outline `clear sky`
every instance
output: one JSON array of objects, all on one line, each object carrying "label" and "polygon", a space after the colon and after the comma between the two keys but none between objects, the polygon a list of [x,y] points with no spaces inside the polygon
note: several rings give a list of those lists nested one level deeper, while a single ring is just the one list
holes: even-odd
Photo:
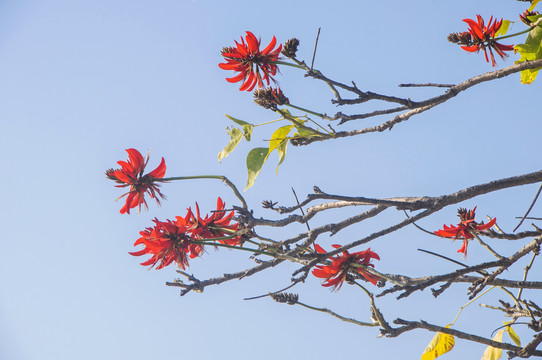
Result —
[{"label": "clear sky", "polygon": [[[261,359],[396,358],[398,353],[411,360],[419,357],[434,334],[420,330],[392,339],[377,339],[377,329],[355,327],[323,314],[262,299],[248,302],[242,299],[286,287],[295,266],[285,264],[270,272],[179,297],[177,289],[163,285],[176,277],[174,265],[155,272],[139,265],[142,260],[129,255],[140,230],[151,225],[151,218],[174,218],[197,201],[204,212],[211,209],[220,195],[229,205],[236,202],[228,188],[215,181],[169,183],[162,188],[168,200],[140,214],[120,215],[121,202],[113,201],[123,193],[104,177],[105,170],[126,159],[125,148],[152,149],[149,166],[152,170],[164,156],[168,176],[224,174],[243,189],[246,179],[245,158],[249,148],[266,145],[271,129],[256,129],[252,144],[243,144],[219,165],[216,155],[228,141],[226,113],[257,124],[276,117],[252,103],[252,95],[225,81],[231,74],[219,69],[220,51],[250,29],[267,44],[274,34],[281,43],[294,36],[301,40],[299,57],[310,61],[317,28],[321,29],[315,68],[344,83],[354,80],[361,89],[420,100],[441,90],[397,88],[398,83],[419,82],[457,83],[492,69],[481,54],[469,54],[445,40],[448,33],[467,30],[463,18],[498,16],[514,20],[526,5],[513,1],[421,0],[399,1],[307,1],[95,0],[1,0],[0,7],[0,138],[2,253],[0,265],[0,358],[8,360],[119,359]],[[272,216],[259,206],[262,199],[293,205],[292,186],[302,199],[316,185],[330,193],[376,197],[440,195],[492,180],[539,170],[541,125],[539,113],[542,78],[529,86],[520,84],[518,74],[473,88],[441,106],[396,126],[392,131],[296,148],[291,146],[277,177],[275,157],[266,165],[254,187],[243,194],[258,216]],[[453,270],[454,266],[415,251],[419,246],[462,259],[456,252],[460,244],[426,235],[414,229],[406,229],[370,244],[380,254],[379,271],[417,276]],[[396,302],[394,297],[379,299],[378,305],[390,320],[399,317],[447,325],[466,302],[466,286],[457,286],[435,300],[427,291]],[[367,321],[370,306],[365,295],[346,286],[332,294],[313,277],[295,289],[306,304],[327,306],[344,315]],[[536,184],[460,204],[466,207],[478,206],[479,216],[497,216],[502,227],[511,230],[536,191]],[[282,68],[277,80],[292,102],[321,112],[336,113],[328,88],[294,69]],[[203,258],[192,261],[189,271],[202,279],[244,269],[254,264],[242,253],[210,250]],[[501,317],[475,306],[466,310],[456,327],[487,337],[503,322]],[[348,229],[322,246],[356,240],[401,218],[402,214],[390,212],[377,221]],[[480,358],[484,347],[458,340],[448,359]],[[432,230],[456,221],[455,207],[449,207],[421,224]],[[305,230],[301,224],[285,230],[261,231],[280,240]],[[374,124],[382,118],[343,125],[344,130]],[[467,262],[488,256],[479,248],[471,248]],[[509,255],[514,248],[502,243],[494,246]],[[313,227],[333,220],[329,217],[314,218]],[[504,62],[498,59],[499,67],[512,65],[516,54]],[[483,302],[494,304],[499,294],[488,295]],[[354,113],[374,109],[370,106],[351,109]]]}]

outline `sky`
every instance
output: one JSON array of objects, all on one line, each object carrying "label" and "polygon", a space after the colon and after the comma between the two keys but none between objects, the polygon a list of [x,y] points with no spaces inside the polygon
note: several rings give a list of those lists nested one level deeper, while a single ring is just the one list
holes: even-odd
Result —
[{"label": "sky", "polygon": [[[246,182],[245,156],[251,148],[265,146],[274,127],[256,127],[251,143],[243,143],[220,164],[216,157],[229,140],[225,128],[232,125],[225,113],[255,124],[274,120],[277,116],[253,104],[251,94],[224,80],[233,75],[218,68],[221,49],[251,30],[266,45],[274,35],[281,44],[293,36],[301,40],[299,58],[311,61],[317,29],[321,28],[315,67],[331,78],[347,83],[354,81],[360,89],[418,100],[440,94],[440,89],[398,88],[398,83],[457,83],[492,69],[481,54],[469,54],[445,40],[449,33],[467,30],[463,18],[496,16],[514,20],[526,6],[516,1],[417,0],[407,1],[282,1],[271,2],[179,0],[146,1],[2,0],[0,6],[0,135],[2,179],[0,217],[3,230],[0,269],[0,358],[5,360],[190,358],[195,359],[247,359],[359,357],[389,359],[400,353],[409,358],[418,358],[434,335],[419,329],[394,339],[378,338],[378,329],[358,327],[300,307],[274,303],[271,299],[242,300],[287,286],[295,265],[286,264],[264,273],[179,297],[179,290],[164,285],[177,277],[174,266],[152,271],[138,264],[145,259],[129,256],[139,232],[152,224],[151,220],[175,217],[197,202],[204,212],[212,209],[220,195],[229,206],[237,202],[229,189],[216,180],[174,182],[161,186],[168,200],[139,214],[121,215],[120,190],[103,173],[127,158],[125,149],[152,150],[148,169],[153,169],[164,156],[168,176],[225,175],[242,190]],[[316,185],[328,193],[367,197],[438,196],[497,179],[540,170],[539,149],[542,126],[534,110],[539,107],[542,80],[523,86],[517,74],[472,88],[446,103],[394,127],[392,131],[290,148],[276,175],[277,156],[271,156],[253,187],[242,194],[257,216],[277,218],[259,206],[264,199],[288,206],[295,204],[291,188],[303,199]],[[416,248],[432,249],[462,261],[458,244],[407,228],[369,244],[382,257],[376,267],[383,272],[418,276],[455,270],[454,265],[418,252]],[[379,299],[377,304],[389,319],[399,317],[447,325],[467,301],[466,284],[452,288],[435,300],[427,290],[400,301],[391,296]],[[369,303],[365,294],[345,286],[338,292],[331,292],[312,276],[294,289],[306,304],[328,307],[346,316],[368,321]],[[478,206],[478,216],[496,216],[502,228],[511,230],[532,200],[538,184],[487,195],[459,205],[470,208]],[[276,78],[292,103],[329,115],[339,111],[330,101],[332,95],[326,85],[304,77],[300,70],[282,67]],[[210,250],[201,258],[192,260],[188,271],[202,279],[244,269],[253,265],[244,253]],[[475,304],[464,309],[456,327],[488,337],[504,318]],[[344,230],[324,245],[347,243],[400,220],[404,215],[389,209],[382,217]],[[443,356],[449,359],[480,357],[485,347],[457,339],[455,350]],[[448,207],[419,224],[432,230],[456,221],[456,207]],[[262,234],[282,240],[306,230],[298,223],[285,229],[261,229]],[[312,219],[313,228],[360,209],[348,209]],[[383,117],[336,126],[336,130],[361,128],[387,120]],[[491,258],[479,248],[469,248],[468,264]],[[345,109],[355,114],[385,107],[385,103]],[[518,244],[494,243],[504,254],[513,254]],[[481,301],[492,305],[502,296],[493,290]],[[519,57],[513,54],[505,62],[498,58],[498,68],[510,65]],[[518,327],[520,338],[529,333]],[[540,205],[532,213],[540,216]]]}]

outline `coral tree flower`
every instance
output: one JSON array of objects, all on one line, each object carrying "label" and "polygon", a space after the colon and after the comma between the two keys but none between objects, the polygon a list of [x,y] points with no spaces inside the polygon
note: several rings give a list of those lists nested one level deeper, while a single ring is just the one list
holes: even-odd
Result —
[{"label": "coral tree flower", "polygon": [[188,260],[202,255],[204,248],[202,241],[217,241],[222,244],[233,245],[241,245],[243,236],[236,236],[230,239],[216,239],[230,236],[239,230],[239,223],[232,223],[234,211],[229,212],[225,211],[225,204],[219,196],[217,203],[217,210],[203,218],[200,214],[199,207],[196,202],[196,215],[188,207],[185,217],[177,216],[175,221],[170,220],[162,221],[154,219],[155,226],[147,228],[140,232],[141,237],[135,242],[133,246],[144,245],[145,249],[129,253],[134,256],[152,255],[150,259],[140,264],[153,267],[158,264],[156,269],[160,269],[174,262],[183,269],[188,266]]},{"label": "coral tree flower", "polygon": [[474,237],[473,233],[490,229],[497,222],[495,217],[486,224],[474,222],[476,206],[471,210],[467,210],[463,208],[458,209],[458,215],[460,219],[460,223],[455,226],[451,225],[450,226],[444,225],[444,229],[435,231],[434,233],[439,236],[443,237],[459,239],[463,239],[463,245],[457,252],[463,253],[466,257],[467,253],[468,240],[475,238]]},{"label": "coral tree flower", "polygon": [[174,262],[183,269],[188,265],[188,258],[194,258],[201,255],[203,251],[203,246],[192,240],[188,234],[190,224],[188,220],[190,212],[185,218],[178,216],[175,221],[167,220],[164,222],[154,219],[155,226],[147,228],[140,232],[141,237],[133,245],[145,245],[144,249],[134,252],[129,253],[134,256],[140,256],[149,254],[153,256],[146,261],[141,263],[141,265],[154,267],[158,262],[157,270],[169,265]]},{"label": "coral tree flower", "polygon": [[469,52],[478,52],[483,49],[486,61],[489,63],[487,51],[488,48],[490,54],[492,66],[496,66],[496,62],[493,53],[492,49],[503,59],[508,55],[503,52],[508,51],[512,51],[514,47],[513,45],[504,45],[495,41],[495,37],[502,24],[502,19],[498,21],[492,17],[491,17],[487,26],[485,24],[483,19],[480,15],[476,15],[477,21],[470,19],[464,19],[463,21],[469,25],[468,34],[470,35],[470,39],[465,37],[466,33],[462,33],[464,39],[462,49]]},{"label": "coral tree flower", "polygon": [[[215,238],[227,237],[230,236],[239,230],[239,223],[231,223],[235,211],[228,213],[224,211],[225,207],[225,202],[219,197],[217,200],[217,209],[213,212],[211,216],[207,215],[203,219],[200,215],[199,205],[196,202],[196,216],[189,209],[190,219],[189,217],[191,235],[196,239],[202,239],[211,240]],[[226,239],[218,240],[220,243],[230,245],[239,245],[241,241],[241,236],[230,239]]]},{"label": "coral tree flower", "polygon": [[130,209],[137,207],[140,211],[142,203],[148,210],[148,206],[144,196],[146,192],[160,204],[159,197],[165,199],[164,195],[160,192],[157,182],[165,176],[166,166],[163,157],[157,168],[144,176],[143,173],[148,162],[149,156],[145,159],[138,150],[131,148],[126,150],[129,158],[128,161],[117,161],[121,168],[119,169],[110,169],[106,171],[106,177],[122,185],[116,185],[116,187],[130,187],[129,192],[122,195],[119,199],[126,196],[126,202],[119,212],[123,213],[130,213]]},{"label": "coral tree flower", "polygon": [[268,46],[262,50],[259,49],[260,45],[260,40],[258,40],[252,32],[247,31],[245,39],[241,38],[241,43],[235,42],[237,47],[227,47],[222,50],[222,55],[226,61],[225,63],[220,63],[219,67],[224,70],[232,70],[240,73],[235,76],[225,79],[231,83],[242,81],[244,82],[239,89],[241,91],[252,91],[256,85],[260,88],[264,87],[263,80],[269,85],[270,81],[277,72],[277,65],[274,63],[279,59],[279,55],[282,49],[282,45],[279,45],[277,49],[273,50],[276,44],[276,39],[274,35]]},{"label": "coral tree flower", "polygon": [[[317,277],[325,279],[321,286],[327,287],[331,286],[333,290],[339,290],[346,278],[349,271],[353,271],[356,272],[373,284],[376,285],[380,277],[371,273],[360,267],[355,267],[351,264],[361,264],[361,265],[374,267],[374,265],[370,263],[371,259],[375,259],[380,260],[379,256],[374,252],[369,249],[363,251],[357,252],[351,254],[347,251],[343,251],[342,255],[331,257],[332,265],[318,265],[312,270],[312,274]],[[315,250],[321,254],[325,254],[327,252],[320,246],[315,243]],[[333,244],[333,248],[340,248],[342,245]]]}]

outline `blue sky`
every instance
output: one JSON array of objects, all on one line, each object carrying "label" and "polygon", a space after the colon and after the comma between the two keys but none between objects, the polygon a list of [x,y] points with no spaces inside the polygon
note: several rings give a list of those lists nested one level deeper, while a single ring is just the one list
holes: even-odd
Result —
[{"label": "blue sky", "polygon": [[[246,181],[245,156],[252,147],[265,146],[272,128],[257,128],[251,145],[244,143],[219,165],[216,155],[228,141],[226,114],[258,124],[276,117],[252,103],[252,95],[223,80],[233,74],[219,70],[220,49],[250,30],[266,45],[274,34],[281,43],[294,36],[301,40],[299,57],[310,61],[317,28],[321,32],[315,66],[329,76],[345,83],[354,80],[360,89],[415,99],[436,95],[440,90],[397,88],[397,84],[407,82],[455,83],[491,70],[481,54],[469,54],[445,40],[448,33],[466,30],[462,19],[480,15],[513,18],[525,8],[516,1],[375,1],[281,1],[270,2],[177,0],[150,1],[6,0],[0,2],[0,141],[3,150],[1,200],[3,260],[0,264],[0,359],[146,359],[151,358],[244,359],[360,357],[389,359],[400,351],[411,359],[419,356],[434,334],[419,330],[394,339],[377,339],[378,330],[357,327],[305,309],[273,303],[270,299],[243,302],[243,298],[285,287],[295,266],[285,264],[274,271],[217,286],[179,298],[178,291],[163,284],[176,278],[173,266],[155,272],[138,265],[142,260],[129,255],[138,234],[154,218],[172,218],[197,202],[204,211],[212,209],[219,195],[230,205],[236,202],[230,191],[217,181],[168,183],[162,187],[169,200],[140,214],[120,215],[121,203],[114,201],[122,192],[105,179],[104,172],[126,158],[125,148],[151,149],[151,170],[165,157],[169,176],[224,174],[242,189]],[[302,199],[316,185],[331,193],[377,197],[439,195],[495,179],[539,170],[541,122],[536,114],[541,92],[540,80],[529,86],[519,84],[519,74],[475,87],[447,103],[384,132],[290,149],[277,177],[275,157],[264,168],[254,187],[243,194],[258,216],[272,216],[259,207],[260,201],[271,199],[287,206],[294,203],[291,186]],[[453,270],[454,266],[415,251],[419,247],[454,255],[460,244],[428,236],[409,228],[370,244],[380,255],[379,270],[415,276]],[[427,291],[398,302],[392,297],[380,299],[378,305],[389,318],[423,319],[442,325],[450,323],[466,300],[466,286],[458,286],[435,300]],[[363,320],[368,318],[369,303],[364,295],[346,286],[335,294],[320,286],[318,279],[311,278],[296,289],[303,301]],[[461,204],[466,207],[478,206],[479,216],[497,216],[501,227],[511,230],[530,202],[537,186],[527,186]],[[337,111],[327,87],[288,67],[276,79],[294,104],[331,114]],[[190,272],[203,279],[252,266],[244,254],[212,250],[191,262]],[[499,315],[470,306],[457,325],[487,337],[502,321]],[[401,219],[402,214],[389,211],[381,219],[346,230],[325,244],[350,242]],[[460,340],[447,358],[480,357],[484,348]],[[455,208],[447,208],[422,223],[432,229],[455,221]],[[303,225],[263,232],[280,239],[304,231]],[[381,118],[343,125],[346,130],[373,124]],[[468,262],[486,258],[480,248],[470,250]],[[516,245],[503,243],[494,246],[509,255]],[[333,216],[314,218],[313,227],[333,220]],[[510,66],[517,57],[513,55],[505,62],[498,59],[499,67]],[[498,293],[482,298],[487,304],[497,301]],[[359,113],[374,108],[370,105],[351,109]]]}]

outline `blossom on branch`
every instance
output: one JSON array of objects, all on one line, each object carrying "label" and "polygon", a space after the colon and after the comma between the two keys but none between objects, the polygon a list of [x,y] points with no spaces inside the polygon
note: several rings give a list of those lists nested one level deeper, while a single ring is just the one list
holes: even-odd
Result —
[{"label": "blossom on branch", "polygon": [[523,12],[525,13],[520,14],[519,17],[520,19],[525,25],[530,26],[532,25],[533,21],[530,20],[529,17],[538,15],[540,14],[536,11],[529,11],[528,9]]},{"label": "blossom on branch", "polygon": [[146,192],[160,204],[159,197],[165,199],[164,195],[160,192],[157,182],[165,176],[166,166],[163,157],[157,168],[144,176],[143,173],[148,162],[149,156],[145,159],[138,150],[131,148],[126,150],[129,158],[128,161],[120,161],[116,162],[122,167],[119,169],[110,169],[106,171],[106,177],[119,183],[116,187],[130,187],[130,191],[122,195],[119,199],[126,196],[126,202],[119,213],[130,213],[130,209],[137,207],[140,212],[142,203],[147,210],[149,208],[144,197]]},{"label": "blossom on branch", "polygon": [[463,245],[457,252],[463,253],[466,257],[467,251],[468,241],[474,238],[474,233],[487,230],[496,224],[496,218],[491,219],[487,224],[474,222],[476,206],[471,210],[467,210],[463,208],[458,209],[458,215],[461,221],[456,226],[450,225],[451,226],[444,225],[444,229],[435,231],[434,233],[439,236],[443,237],[459,239],[463,239]]},{"label": "blossom on branch", "polygon": [[[189,226],[189,230],[193,238],[198,239],[212,240],[216,238],[226,237],[230,236],[239,230],[239,223],[231,223],[235,211],[228,213],[224,211],[225,207],[225,202],[218,196],[217,203],[217,209],[213,212],[211,216],[207,215],[203,219],[200,215],[199,205],[196,202],[196,214],[195,216],[190,209],[188,218]],[[226,239],[218,240],[220,243],[230,245],[240,245],[241,241],[241,236],[238,236],[231,239]]]},{"label": "blossom on branch", "polygon": [[274,35],[268,46],[262,50],[259,49],[260,45],[260,40],[258,40],[252,32],[246,31],[246,36],[244,40],[241,36],[241,43],[235,42],[237,47],[226,47],[222,49],[222,55],[227,63],[220,63],[219,67],[224,70],[232,70],[240,73],[235,76],[225,80],[232,83],[243,81],[243,83],[239,89],[241,91],[252,91],[256,85],[260,88],[264,87],[263,80],[269,85],[271,80],[276,81],[272,78],[277,72],[277,66],[275,63],[278,59],[283,46],[279,44],[278,48],[273,50],[276,44],[276,39]]},{"label": "blossom on branch", "polygon": [[146,261],[141,263],[141,265],[154,267],[158,263],[157,270],[169,265],[174,262],[184,270],[188,265],[188,258],[194,258],[201,255],[203,251],[203,246],[199,244],[188,235],[189,229],[189,224],[188,220],[190,213],[184,218],[178,215],[175,221],[167,220],[164,222],[154,219],[155,226],[147,228],[140,232],[141,237],[133,245],[145,245],[144,249],[134,252],[129,253],[134,256],[151,255],[153,256]]},{"label": "blossom on branch", "polygon": [[[321,286],[328,287],[332,286],[334,291],[340,289],[350,270],[351,271],[356,272],[373,284],[376,285],[380,277],[367,271],[363,267],[351,266],[355,264],[374,267],[374,265],[370,263],[371,259],[375,259],[380,260],[379,255],[369,249],[363,251],[357,252],[351,254],[347,251],[343,251],[342,255],[338,255],[330,258],[332,265],[318,265],[312,270],[312,274],[317,277],[325,279]],[[315,243],[315,250],[321,254],[325,254],[326,252],[322,247]],[[334,244],[333,247],[337,249],[341,247],[341,245]]]},{"label": "blossom on branch", "polygon": [[448,36],[448,41],[459,44],[463,50],[470,52],[478,52],[483,49],[486,61],[489,63],[487,48],[489,50],[492,66],[496,66],[496,62],[494,57],[493,50],[503,59],[508,56],[504,51],[512,51],[515,47],[512,45],[505,45],[498,43],[495,39],[496,34],[501,27],[503,21],[502,19],[498,21],[491,16],[487,27],[481,15],[476,15],[477,21],[470,19],[464,19],[463,21],[470,25],[468,31],[460,33],[453,33]]}]

